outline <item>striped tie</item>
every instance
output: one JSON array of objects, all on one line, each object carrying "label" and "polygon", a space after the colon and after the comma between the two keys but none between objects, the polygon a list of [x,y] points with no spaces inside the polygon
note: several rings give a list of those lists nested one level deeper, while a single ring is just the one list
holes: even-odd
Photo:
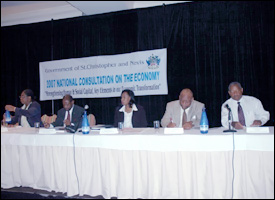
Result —
[{"label": "striped tie", "polygon": [[71,121],[70,120],[70,112],[68,110],[67,120]]},{"label": "striped tie", "polygon": [[244,127],[245,125],[245,119],[242,107],[241,106],[239,101],[238,104],[238,115],[239,121]]}]

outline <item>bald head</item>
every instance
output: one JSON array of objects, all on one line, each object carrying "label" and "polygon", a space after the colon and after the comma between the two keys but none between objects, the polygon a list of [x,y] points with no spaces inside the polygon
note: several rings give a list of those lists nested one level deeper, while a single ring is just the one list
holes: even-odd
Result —
[{"label": "bald head", "polygon": [[186,88],[182,90],[180,94],[180,96],[183,95],[191,95],[193,98],[193,92],[188,88]]},{"label": "bald head", "polygon": [[190,89],[186,88],[187,89],[183,89],[180,94],[179,97],[180,104],[183,109],[187,109],[191,104],[194,99],[193,97],[193,93]]},{"label": "bald head", "polygon": [[63,95],[63,100],[67,100],[71,102],[73,101],[73,99],[71,95],[67,94],[64,96]]}]

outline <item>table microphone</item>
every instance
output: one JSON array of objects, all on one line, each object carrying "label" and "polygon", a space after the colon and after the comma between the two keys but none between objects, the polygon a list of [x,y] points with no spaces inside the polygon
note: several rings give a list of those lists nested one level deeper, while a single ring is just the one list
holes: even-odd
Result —
[{"label": "table microphone", "polygon": [[66,126],[65,129],[67,132],[74,133],[76,132],[75,128],[74,128],[71,126]]},{"label": "table microphone", "polygon": [[231,109],[227,103],[225,106],[231,113]]},{"label": "table microphone", "polygon": [[231,118],[231,109],[227,103],[225,106],[225,108],[227,108],[229,112],[228,113],[228,119],[229,129],[227,130],[222,131],[224,132],[238,132],[235,130],[231,129],[231,122],[230,124]]}]

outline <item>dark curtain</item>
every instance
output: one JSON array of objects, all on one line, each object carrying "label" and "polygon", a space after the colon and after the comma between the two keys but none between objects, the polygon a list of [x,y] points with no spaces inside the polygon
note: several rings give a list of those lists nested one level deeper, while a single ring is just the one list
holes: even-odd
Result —
[{"label": "dark curtain", "polygon": [[[72,58],[77,58],[100,55],[112,55],[137,51],[167,48],[167,65],[168,95],[152,95],[136,97],[137,103],[143,105],[145,109],[149,126],[153,126],[153,121],[162,118],[167,102],[178,99],[180,91],[184,88],[190,88],[193,92],[196,100],[205,103],[208,117],[211,127],[221,126],[220,120],[222,103],[229,98],[228,91],[228,84],[233,81],[238,81],[243,85],[245,95],[254,96],[262,101],[264,108],[270,112],[270,119],[267,125],[273,125],[274,119],[274,2],[268,1],[242,1],[238,2],[232,1],[215,1],[211,2],[192,2],[118,12],[38,23],[5,27],[1,27],[1,113],[4,114],[4,105],[9,104],[21,106],[18,96],[25,88],[31,88],[39,100],[39,62]],[[81,106],[88,104],[89,108],[88,112],[95,114],[97,123],[106,124],[113,124],[114,108],[120,104],[120,97],[112,98],[94,98],[76,99],[75,103]],[[52,106],[52,101],[39,101],[42,108],[42,114],[51,114]],[[54,106],[55,114],[62,106],[61,100],[54,100]]]}]

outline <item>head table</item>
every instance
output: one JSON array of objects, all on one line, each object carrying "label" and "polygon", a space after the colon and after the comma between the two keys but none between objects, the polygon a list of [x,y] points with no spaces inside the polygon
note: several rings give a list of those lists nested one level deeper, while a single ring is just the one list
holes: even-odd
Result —
[{"label": "head table", "polygon": [[101,195],[105,198],[115,197],[120,198],[156,198],[160,199],[167,198],[250,198],[274,198],[274,127],[269,127],[269,133],[248,133],[244,130],[239,130],[234,133],[224,133],[222,127],[210,128],[208,134],[201,134],[199,129],[185,130],[183,134],[164,134],[164,129],[142,128],[125,129],[116,134],[100,134],[99,130],[94,130],[87,134],[79,132],[72,134],[60,130],[53,134],[39,134],[36,128],[11,127],[5,132],[1,131],[1,188],[10,188],[20,186],[65,193],[69,196],[80,195],[87,195],[94,196]]}]

